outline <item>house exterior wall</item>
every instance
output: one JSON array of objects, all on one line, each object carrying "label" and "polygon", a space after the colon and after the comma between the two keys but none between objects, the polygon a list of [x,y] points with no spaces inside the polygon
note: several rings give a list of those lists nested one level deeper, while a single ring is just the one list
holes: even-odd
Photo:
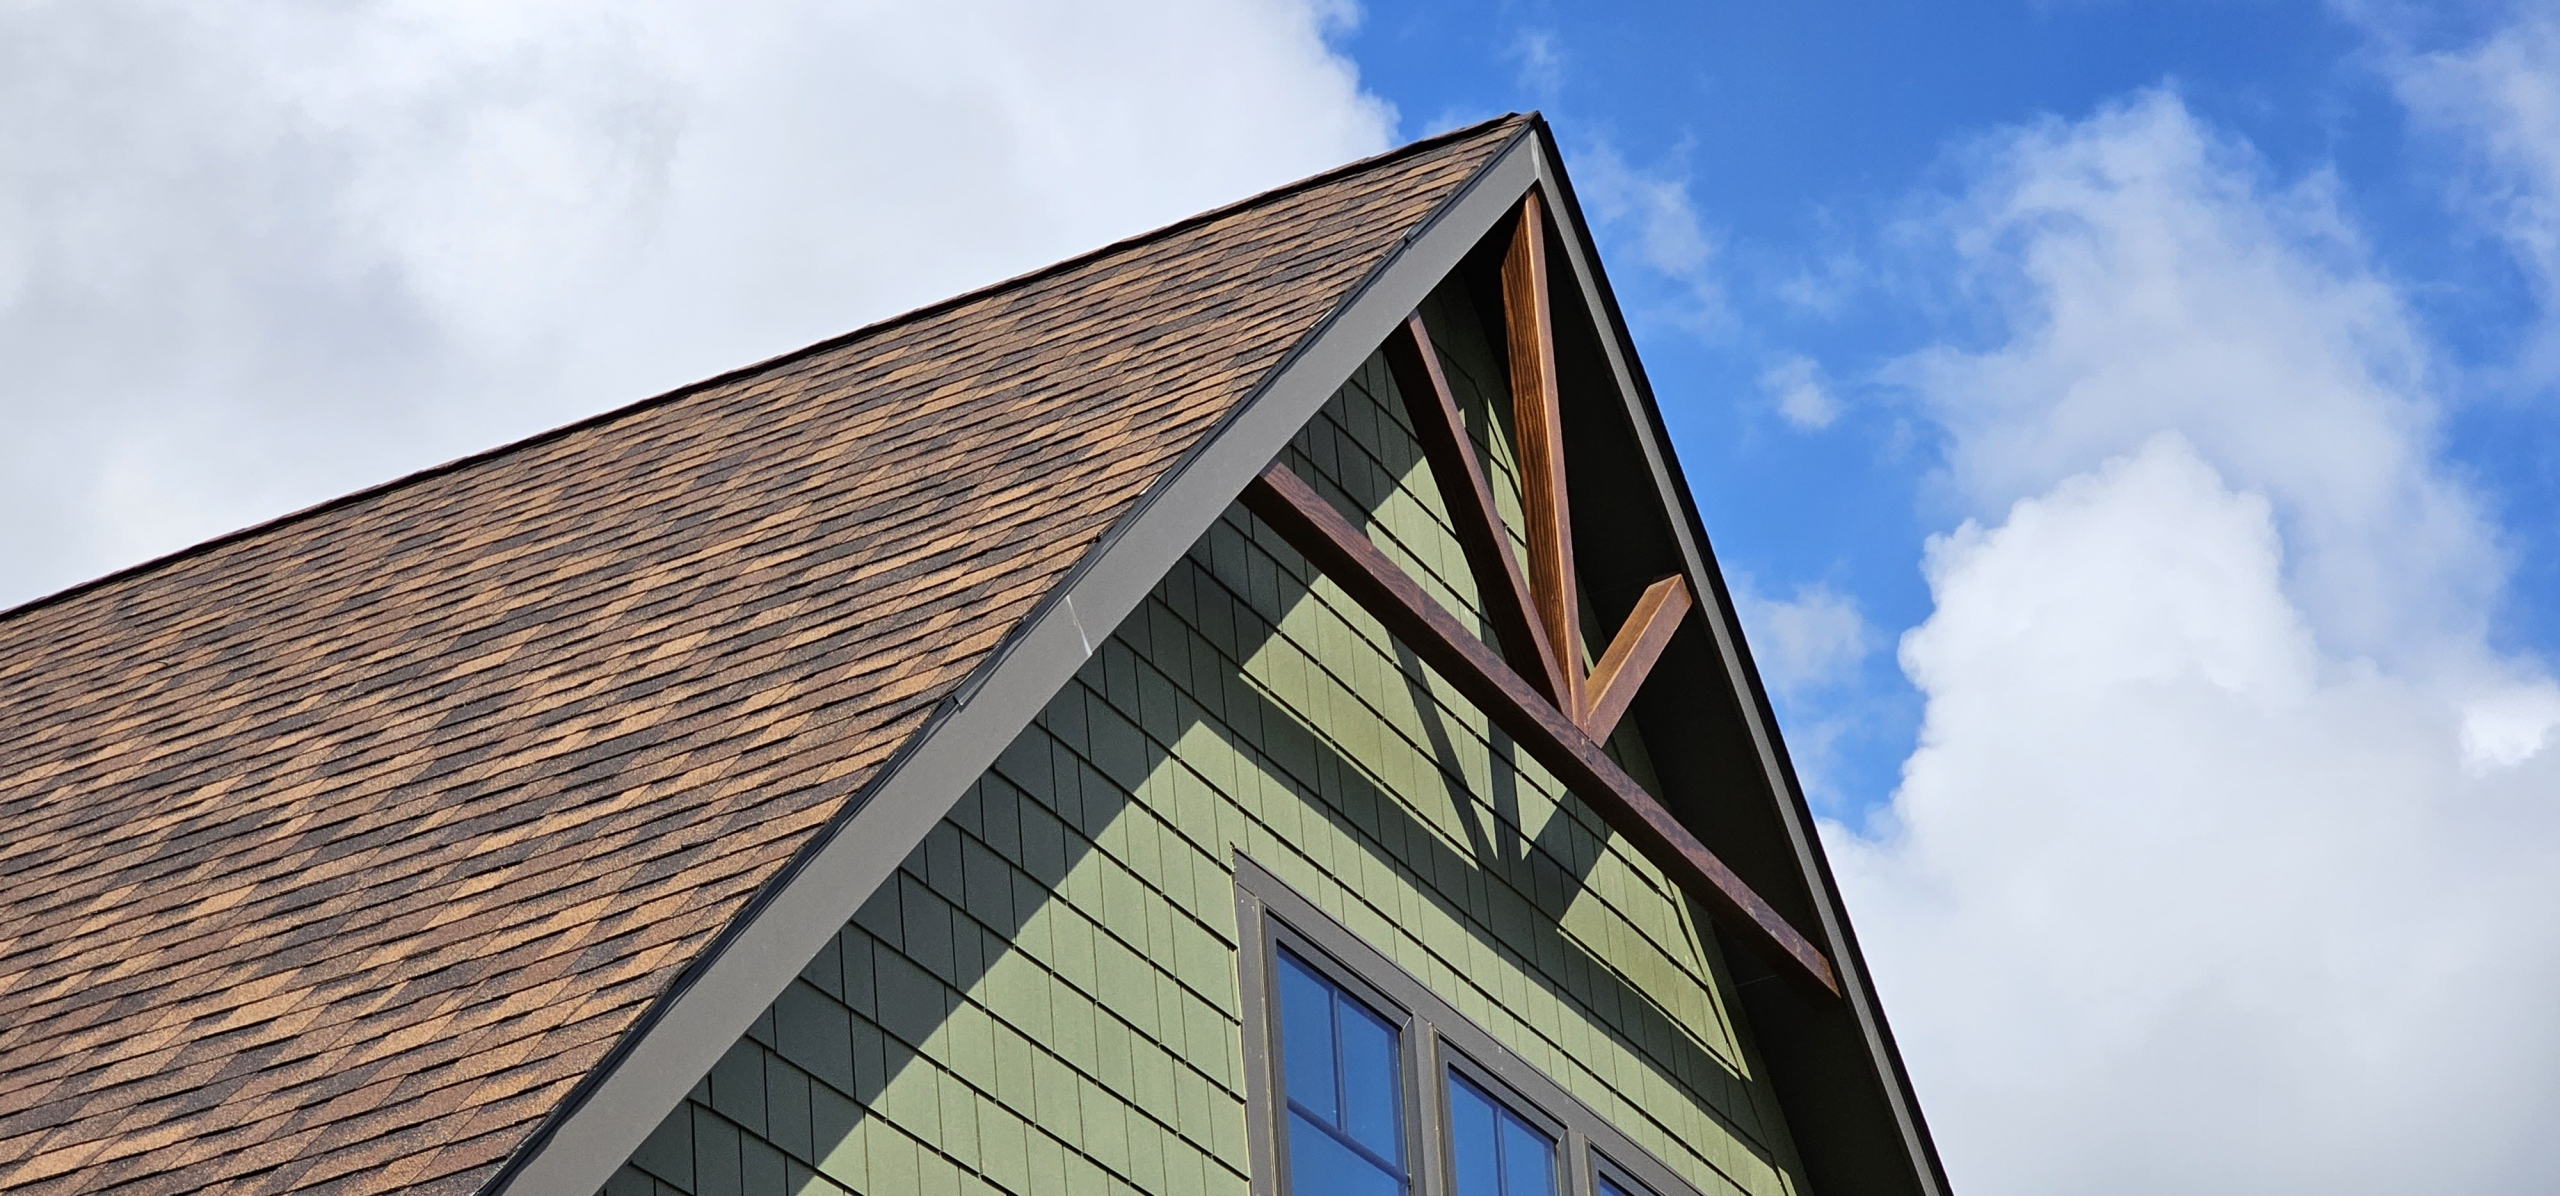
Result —
[{"label": "house exterior wall", "polygon": [[[1732,990],[1712,937],[1656,869],[1635,856],[1333,588],[1236,507],[1109,638],[946,819],[616,1175],[608,1193],[926,1192],[1243,1193],[1249,1181],[1232,857],[1241,850],[1381,951],[1705,1193],[1797,1191],[1784,1123],[1725,997]],[[1347,509],[1369,512],[1371,536],[1447,602],[1472,611],[1474,587],[1380,360],[1372,358],[1283,458]],[[1454,288],[1426,310],[1504,502],[1517,506],[1493,356]],[[1632,729],[1610,745],[1634,776],[1651,781]]]}]

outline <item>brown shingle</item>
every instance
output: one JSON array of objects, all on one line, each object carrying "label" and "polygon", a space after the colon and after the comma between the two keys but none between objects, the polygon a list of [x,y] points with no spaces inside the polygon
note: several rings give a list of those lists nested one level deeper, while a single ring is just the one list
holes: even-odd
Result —
[{"label": "brown shingle", "polygon": [[1137,498],[1517,128],[1508,120],[1377,159],[681,393],[329,505],[0,616],[0,1189],[63,1192],[469,1189],[487,1176],[687,963]]}]

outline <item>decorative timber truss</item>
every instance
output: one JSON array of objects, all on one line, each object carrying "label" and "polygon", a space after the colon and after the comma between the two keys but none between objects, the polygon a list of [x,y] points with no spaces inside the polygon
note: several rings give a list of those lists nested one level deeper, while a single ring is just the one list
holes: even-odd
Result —
[{"label": "decorative timber truss", "polygon": [[1594,667],[1585,673],[1550,312],[1544,212],[1534,188],[1522,199],[1501,277],[1528,556],[1525,578],[1420,315],[1409,316],[1384,346],[1392,374],[1461,543],[1500,649],[1499,655],[1286,466],[1273,462],[1247,487],[1244,504],[1455,687],[1640,851],[1725,923],[1789,961],[1801,975],[1835,997],[1841,990],[1831,961],[1617,764],[1602,747],[1695,601],[1678,574],[1652,582]]}]

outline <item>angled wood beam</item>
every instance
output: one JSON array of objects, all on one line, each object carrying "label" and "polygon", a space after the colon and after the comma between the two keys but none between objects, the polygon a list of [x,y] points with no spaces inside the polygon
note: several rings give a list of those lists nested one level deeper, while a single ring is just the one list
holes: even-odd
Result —
[{"label": "angled wood beam", "polygon": [[1473,703],[1675,882],[1705,903],[1716,918],[1792,963],[1795,973],[1837,997],[1840,988],[1831,961],[1626,773],[1596,743],[1361,534],[1343,515],[1284,466],[1274,463],[1242,495],[1244,504]]},{"label": "angled wood beam", "polygon": [[1529,579],[1547,639],[1561,666],[1565,689],[1558,706],[1569,712],[1584,708],[1584,659],[1561,434],[1561,422],[1548,295],[1544,213],[1537,191],[1526,194],[1501,271],[1514,417],[1529,554]]},{"label": "angled wood beam", "polygon": [[1593,741],[1605,742],[1693,603],[1684,580],[1676,574],[1659,580],[1648,587],[1592,672],[1587,689],[1587,707],[1575,720]]},{"label": "angled wood beam", "polygon": [[1386,358],[1476,584],[1478,594],[1505,658],[1512,668],[1552,703],[1562,707],[1571,692],[1562,666],[1550,645],[1503,522],[1422,319],[1417,312],[1386,342]]}]

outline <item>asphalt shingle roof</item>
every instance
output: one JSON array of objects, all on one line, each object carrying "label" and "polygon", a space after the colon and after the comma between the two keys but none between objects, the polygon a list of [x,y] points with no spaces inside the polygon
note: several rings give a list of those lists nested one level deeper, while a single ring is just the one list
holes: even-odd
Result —
[{"label": "asphalt shingle roof", "polygon": [[1362,163],[718,380],[242,533],[0,616],[0,1188],[15,1193],[469,1190],[482,1183],[686,965],[1147,488],[1517,130],[1509,118]]}]

